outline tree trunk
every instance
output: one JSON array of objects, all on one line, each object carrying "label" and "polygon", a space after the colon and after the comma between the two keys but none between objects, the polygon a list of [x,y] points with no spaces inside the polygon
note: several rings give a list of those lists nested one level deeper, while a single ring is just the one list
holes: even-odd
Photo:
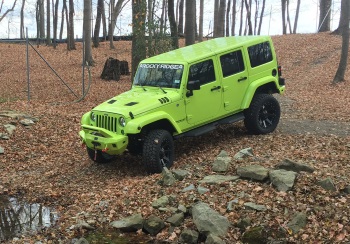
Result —
[{"label": "tree trunk", "polygon": [[214,16],[213,33],[213,37],[217,37],[219,36],[218,34],[219,18],[219,8],[220,4],[219,0],[215,0],[214,3]]},{"label": "tree trunk", "polygon": [[293,30],[293,34],[296,34],[297,27],[299,15],[300,10],[300,6],[301,0],[298,0],[297,2],[297,6],[296,13],[295,17]]},{"label": "tree trunk", "polygon": [[226,0],[220,0],[219,7],[218,24],[217,28],[218,32],[217,31],[217,36],[222,37],[225,35],[225,18],[226,4]]},{"label": "tree trunk", "polygon": [[253,31],[251,19],[251,4],[250,6],[247,0],[245,0],[245,4],[247,13],[248,29],[248,35],[253,35]]},{"label": "tree trunk", "polygon": [[184,22],[184,0],[180,0],[179,3],[179,11],[178,28],[178,34],[182,36],[184,35],[184,28],[183,30]]},{"label": "tree trunk", "polygon": [[104,2],[102,6],[103,7],[102,12],[102,16],[103,32],[103,37],[106,42],[107,34],[108,36],[107,29],[107,24],[105,11]]},{"label": "tree trunk", "polygon": [[24,12],[25,0],[22,0],[22,3],[20,15],[20,39],[24,39],[25,35],[24,28]]},{"label": "tree trunk", "polygon": [[94,63],[92,56],[91,39],[91,14],[92,8],[91,4],[92,4],[91,0],[84,0],[84,6],[83,25],[83,32],[84,48],[84,65],[92,66]]},{"label": "tree trunk", "polygon": [[345,26],[341,28],[343,28],[342,39],[342,47],[341,56],[339,64],[338,69],[333,80],[333,84],[339,83],[344,81],[345,73],[347,66],[348,55],[349,47],[349,25],[350,5],[349,0],[342,0],[341,3],[341,9],[343,21],[341,22],[345,24]]},{"label": "tree trunk", "polygon": [[347,21],[343,16],[343,11],[341,11],[340,15],[339,24],[336,30],[333,31],[332,34],[341,35],[342,35],[343,31],[344,31],[344,27],[347,28],[346,26],[347,22]]},{"label": "tree trunk", "polygon": [[261,31],[262,24],[264,13],[266,0],[263,0],[262,7],[260,15],[259,25],[257,34],[260,35]]},{"label": "tree trunk", "polygon": [[231,35],[234,36],[235,36],[235,32],[236,18],[236,0],[231,0],[233,1],[232,4],[232,16],[231,31]]},{"label": "tree trunk", "polygon": [[102,18],[102,14],[104,2],[103,0],[98,0],[97,7],[97,12],[95,24],[93,40],[93,44],[96,49],[99,45],[99,36],[101,24]]},{"label": "tree trunk", "polygon": [[287,0],[287,21],[289,29],[289,33],[292,33],[292,29],[291,24],[289,10],[289,0]]},{"label": "tree trunk", "polygon": [[199,30],[198,41],[201,42],[203,41],[203,23],[204,15],[203,17],[204,13],[204,0],[200,0],[200,10],[199,15],[200,13],[199,18]]},{"label": "tree trunk", "polygon": [[46,25],[46,45],[51,45],[51,27],[50,29],[51,23],[50,2],[50,0],[47,0],[47,11],[46,16],[47,14]]},{"label": "tree trunk", "polygon": [[196,2],[192,0],[186,0],[185,7],[185,45],[187,46],[195,43],[195,38],[196,28],[195,30],[196,24],[196,14],[195,9]]},{"label": "tree trunk", "polygon": [[[67,9],[66,0],[63,0],[63,4],[61,14],[61,23],[60,30],[59,39],[62,40],[63,31],[64,27],[64,23],[65,17],[66,16],[68,15],[64,13],[67,13]],[[69,19],[67,18],[66,18],[67,20]]]},{"label": "tree trunk", "polygon": [[[55,49],[57,45],[57,35],[58,19],[58,10],[59,0],[56,0],[54,8],[53,25],[53,45]],[[63,23],[63,18],[62,21]]]},{"label": "tree trunk", "polygon": [[144,0],[133,0],[132,3],[132,17],[133,19],[132,24],[133,22],[132,29],[133,34],[132,41],[132,76],[133,78],[135,74],[139,63],[142,60],[146,57],[146,48],[145,27],[146,5],[146,1]]},{"label": "tree trunk", "polygon": [[319,28],[318,32],[323,32],[330,31],[331,12],[331,10],[332,0],[321,0],[320,3],[320,9],[319,24]]},{"label": "tree trunk", "polygon": [[110,46],[111,49],[115,49],[113,42],[113,37],[116,24],[117,18],[119,15],[123,7],[123,4],[124,0],[118,0],[114,7],[114,4],[113,6],[114,1],[115,0],[111,1],[111,7],[110,5],[111,11],[111,19],[109,25],[109,29],[108,34],[109,38]]},{"label": "tree trunk", "polygon": [[178,38],[177,27],[175,18],[174,7],[174,0],[168,0],[168,14],[170,26],[172,41],[172,45],[173,49],[177,49],[179,47],[178,44]]},{"label": "tree trunk", "polygon": [[231,0],[228,0],[228,2],[226,12],[226,27],[225,36],[230,36],[230,23],[229,19],[231,7]]},{"label": "tree trunk", "polygon": [[45,37],[45,17],[44,4],[44,0],[39,0],[39,7],[40,23],[39,21],[40,29],[40,39],[44,39]]},{"label": "tree trunk", "polygon": [[240,21],[239,36],[243,35],[242,34],[243,20],[244,1],[246,0],[241,0],[241,8],[240,17]]},{"label": "tree trunk", "polygon": [[67,26],[69,26],[68,35],[68,37],[67,42],[69,46],[68,50],[75,50],[76,48],[75,44],[74,29],[74,16],[75,12],[74,9],[74,5],[73,0],[69,0],[69,24],[67,21]]},{"label": "tree trunk", "polygon": [[285,34],[286,34],[286,1],[288,0],[281,0],[282,12],[282,33]]}]

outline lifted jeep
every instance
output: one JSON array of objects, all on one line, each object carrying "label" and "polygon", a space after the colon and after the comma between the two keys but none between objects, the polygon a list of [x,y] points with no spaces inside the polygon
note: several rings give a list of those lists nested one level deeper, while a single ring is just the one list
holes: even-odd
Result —
[{"label": "lifted jeep", "polygon": [[131,90],[114,97],[99,105],[83,116],[81,120],[82,128],[79,134],[83,142],[86,146],[89,157],[97,163],[102,163],[112,160],[114,155],[122,154],[126,150],[134,154],[142,154],[145,167],[148,173],[160,173],[163,167],[171,167],[174,160],[174,139],[186,136],[198,136],[204,133],[211,131],[221,124],[231,123],[243,120],[248,131],[255,134],[265,134],[274,131],[280,120],[280,107],[278,102],[271,94],[276,93],[283,94],[285,89],[285,83],[281,75],[281,69],[277,62],[276,56],[271,38],[266,36],[240,36],[213,39],[175,50],[143,60],[138,67]]}]

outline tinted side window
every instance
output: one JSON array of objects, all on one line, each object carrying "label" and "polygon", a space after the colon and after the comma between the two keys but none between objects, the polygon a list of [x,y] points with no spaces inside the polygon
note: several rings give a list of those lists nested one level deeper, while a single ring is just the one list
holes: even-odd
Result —
[{"label": "tinted side window", "polygon": [[226,77],[240,72],[244,70],[245,69],[243,59],[241,50],[237,50],[239,51],[232,52],[221,56],[220,59],[221,66],[223,74],[223,77]]},{"label": "tinted side window", "polygon": [[273,58],[269,42],[265,42],[249,47],[248,46],[248,50],[251,66],[254,67],[255,67],[266,63],[272,61]]},{"label": "tinted side window", "polygon": [[215,76],[213,60],[210,59],[190,66],[188,81],[195,80],[199,80],[201,85],[214,81],[215,81]]}]

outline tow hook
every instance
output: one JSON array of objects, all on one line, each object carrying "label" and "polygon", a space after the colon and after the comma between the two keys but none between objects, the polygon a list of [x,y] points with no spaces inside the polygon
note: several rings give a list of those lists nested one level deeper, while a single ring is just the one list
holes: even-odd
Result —
[{"label": "tow hook", "polygon": [[106,148],[101,151],[104,153],[105,153],[109,150],[106,146]]}]

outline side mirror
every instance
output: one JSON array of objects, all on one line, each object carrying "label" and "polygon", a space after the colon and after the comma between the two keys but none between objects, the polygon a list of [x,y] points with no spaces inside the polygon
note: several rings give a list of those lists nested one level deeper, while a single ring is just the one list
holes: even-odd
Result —
[{"label": "side mirror", "polygon": [[187,90],[186,96],[188,97],[193,96],[193,90],[200,90],[200,82],[199,80],[196,80],[192,81],[188,81],[187,88],[188,92]]}]

